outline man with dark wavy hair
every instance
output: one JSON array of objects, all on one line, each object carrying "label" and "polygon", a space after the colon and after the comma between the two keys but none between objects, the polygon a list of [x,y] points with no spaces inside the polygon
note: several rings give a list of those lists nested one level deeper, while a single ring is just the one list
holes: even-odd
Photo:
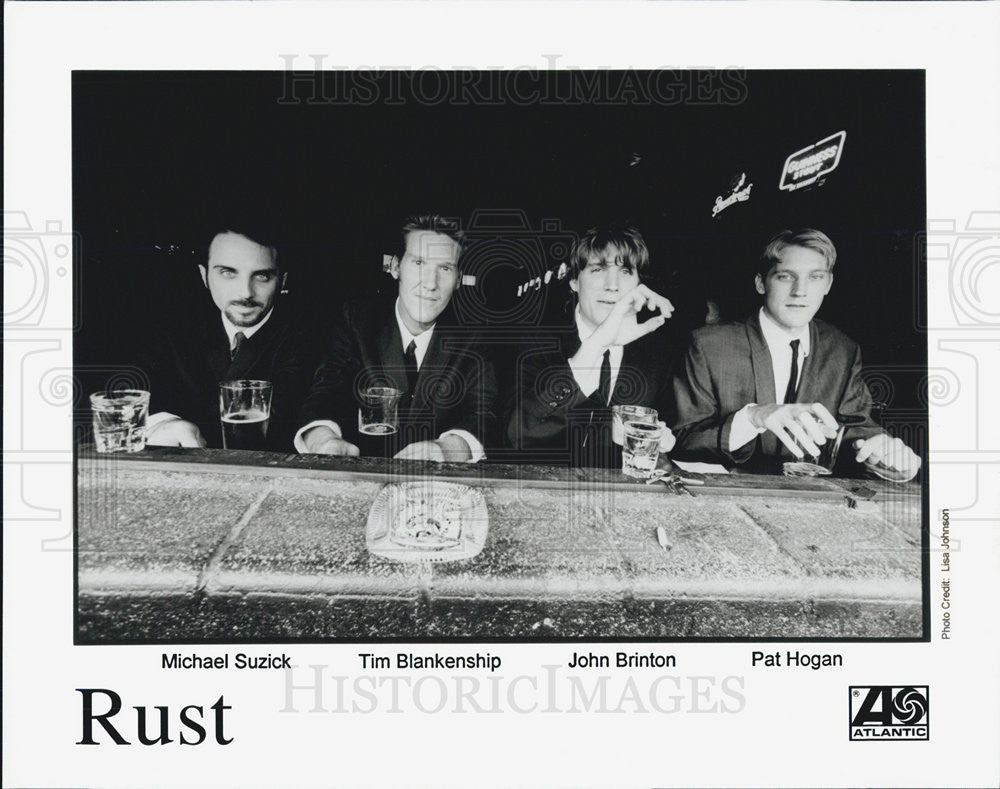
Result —
[{"label": "man with dark wavy hair", "polygon": [[[506,398],[507,440],[524,461],[599,467],[611,467],[620,460],[611,440],[611,407],[619,403],[660,408],[669,380],[671,344],[662,328],[674,310],[671,302],[642,283],[650,264],[648,248],[639,231],[631,224],[589,228],[574,244],[569,255],[569,286],[574,296],[573,311],[561,325],[542,328],[536,341],[525,344],[518,360],[518,385]],[[674,441],[667,430],[662,447],[667,450]],[[637,319],[644,311],[652,313],[643,323]]]},{"label": "man with dark wavy hair", "polygon": [[832,287],[837,253],[832,241],[822,231],[807,229],[781,231],[769,241],[761,256],[754,281],[763,306],[745,322],[707,326],[695,331],[675,381],[669,421],[677,434],[676,458],[710,461],[757,471],[777,471],[782,461],[803,458],[803,448],[814,457],[835,432],[839,421],[851,425],[845,433],[845,445],[853,444],[856,461],[882,465],[903,474],[919,469],[920,459],[901,441],[884,434],[871,418],[871,396],[861,376],[861,351],[856,343],[836,328],[814,317]]},{"label": "man with dark wavy hair", "polygon": [[449,305],[461,281],[461,256],[464,237],[457,222],[433,213],[407,217],[402,226],[403,247],[399,256],[392,258],[389,273],[399,283],[396,298],[387,302],[346,303],[304,405],[294,447],[303,453],[356,456],[366,447],[356,427],[360,389],[373,385],[390,386],[402,392],[399,433],[379,450],[404,459],[443,461],[479,461],[495,430],[496,377],[477,335],[459,326]]},{"label": "man with dark wavy hair", "polygon": [[263,379],[273,383],[271,410],[266,442],[269,450],[290,451],[296,416],[309,385],[315,363],[311,340],[278,303],[288,276],[287,266],[263,221],[242,219],[222,225],[223,229],[213,235],[198,270],[210,300],[194,304],[174,325],[151,327],[137,363],[150,379],[151,403],[147,430],[149,444],[194,447],[222,447],[219,413],[219,383],[228,379]]}]

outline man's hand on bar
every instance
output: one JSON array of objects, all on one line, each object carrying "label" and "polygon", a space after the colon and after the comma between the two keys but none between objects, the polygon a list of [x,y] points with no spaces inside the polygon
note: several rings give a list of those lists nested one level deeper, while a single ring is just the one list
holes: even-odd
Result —
[{"label": "man's hand on bar", "polygon": [[855,441],[854,446],[857,451],[856,461],[860,463],[866,463],[872,466],[881,465],[894,470],[907,473],[911,472],[915,475],[921,464],[921,460],[901,439],[892,437],[885,433],[881,433],[867,439]]},{"label": "man's hand on bar", "polygon": [[676,438],[664,421],[660,420],[659,419],[658,424],[661,428],[662,432],[659,444],[659,451],[662,453],[667,453],[672,450],[676,443]]},{"label": "man's hand on bar", "polygon": [[178,418],[173,418],[159,423],[148,433],[146,443],[155,446],[174,446],[198,448],[206,447],[207,443],[196,425],[188,421]]},{"label": "man's hand on bar", "polygon": [[435,441],[424,441],[412,443],[396,454],[394,458],[409,460],[426,460],[438,462],[464,462],[469,460],[472,456],[471,450],[467,442],[457,435],[447,435]]},{"label": "man's hand on bar", "polygon": [[827,439],[835,437],[839,426],[827,408],[821,403],[810,404],[775,404],[757,405],[750,407],[746,414],[754,428],[770,430],[797,458],[803,458],[803,449],[815,457],[820,454],[819,446],[825,443]]},{"label": "man's hand on bar", "polygon": [[329,426],[319,425],[309,430],[302,435],[302,439],[309,453],[326,455],[349,456],[360,456],[358,447],[339,437]]}]

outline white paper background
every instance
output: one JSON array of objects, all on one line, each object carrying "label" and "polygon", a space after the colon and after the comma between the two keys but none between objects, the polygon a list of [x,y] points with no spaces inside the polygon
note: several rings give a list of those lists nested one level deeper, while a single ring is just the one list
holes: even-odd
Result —
[{"label": "white paper background", "polygon": [[[805,651],[841,651],[847,665],[831,670],[750,669],[751,644],[670,644],[658,650],[678,655],[677,676],[743,677],[745,705],[740,713],[637,713],[423,714],[404,692],[405,713],[308,713],[308,694],[295,695],[298,713],[285,713],[284,674],[162,672],[157,647],[73,647],[72,642],[72,491],[68,400],[58,398],[58,372],[71,367],[71,276],[61,265],[57,229],[45,236],[47,267],[42,273],[5,269],[5,314],[8,318],[36,299],[41,324],[4,326],[4,784],[13,786],[522,785],[789,785],[996,786],[1000,781],[1000,675],[997,604],[1000,434],[996,407],[1000,333],[1000,11],[999,4],[589,4],[247,4],[227,3],[10,3],[5,6],[5,209],[25,212],[34,233],[53,221],[70,231],[70,74],[72,69],[283,69],[282,54],[297,54],[299,68],[312,68],[308,55],[324,54],[323,68],[545,67],[545,56],[558,54],[560,67],[926,68],[928,212],[931,228],[954,228],[929,274],[929,366],[950,370],[951,391],[931,397],[932,535],[942,506],[952,511],[954,639],[947,643],[803,645]],[[114,687],[130,704],[209,705],[222,693],[230,706],[227,747],[81,747],[79,687]],[[852,743],[847,740],[847,687],[877,683],[931,686],[931,738],[929,743]],[[483,645],[504,658],[504,676],[544,677],[543,664],[565,664],[574,646]],[[326,664],[325,676],[359,674],[359,646],[287,646],[297,665]],[[990,211],[994,241],[977,245],[964,229],[974,212]],[[202,647],[198,652],[266,654],[268,647]],[[415,646],[417,653],[469,653],[469,646]],[[875,310],[884,293],[870,293],[858,307]],[[610,686],[620,688],[627,675],[615,674]],[[425,706],[437,697],[427,684]]]}]

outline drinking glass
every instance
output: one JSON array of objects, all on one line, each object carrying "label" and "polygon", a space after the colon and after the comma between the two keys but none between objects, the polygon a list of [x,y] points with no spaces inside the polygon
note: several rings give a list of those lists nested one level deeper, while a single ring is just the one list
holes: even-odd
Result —
[{"label": "drinking glass", "polygon": [[403,394],[401,390],[390,387],[368,387],[360,392],[360,405],[358,419],[358,427],[360,434],[382,436],[396,433],[399,429],[398,412],[398,403]]},{"label": "drinking glass", "polygon": [[127,389],[110,392],[99,392],[90,395],[94,436],[97,453],[136,452],[144,450],[146,442],[146,427],[150,395],[149,391]]},{"label": "drinking glass", "polygon": [[612,415],[612,439],[613,443],[620,446],[624,445],[624,424],[629,421],[641,422],[655,425],[658,421],[658,413],[656,409],[635,405],[616,405],[611,407]]},{"label": "drinking glass", "polygon": [[624,439],[623,448],[623,473],[627,476],[640,479],[649,479],[656,468],[659,455],[659,446],[662,430],[660,425],[637,421],[628,421],[624,423],[623,434]]},{"label": "drinking glass", "polygon": [[266,448],[266,437],[269,421],[273,386],[271,382],[262,380],[235,380],[220,383],[220,414],[224,448],[229,449],[262,450]]},{"label": "drinking glass", "polygon": [[793,435],[793,440],[803,453],[802,460],[791,461],[783,463],[783,474],[787,476],[805,477],[826,476],[831,475],[835,466],[846,428],[845,424],[840,424],[834,436],[828,436],[826,442],[818,447],[820,451],[819,455],[811,455]]}]

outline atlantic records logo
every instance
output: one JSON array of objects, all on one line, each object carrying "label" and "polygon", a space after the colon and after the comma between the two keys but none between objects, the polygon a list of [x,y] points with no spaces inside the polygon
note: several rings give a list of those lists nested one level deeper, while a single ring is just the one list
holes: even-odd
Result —
[{"label": "atlantic records logo", "polygon": [[898,741],[929,740],[929,686],[849,686],[850,740],[879,741]]}]

